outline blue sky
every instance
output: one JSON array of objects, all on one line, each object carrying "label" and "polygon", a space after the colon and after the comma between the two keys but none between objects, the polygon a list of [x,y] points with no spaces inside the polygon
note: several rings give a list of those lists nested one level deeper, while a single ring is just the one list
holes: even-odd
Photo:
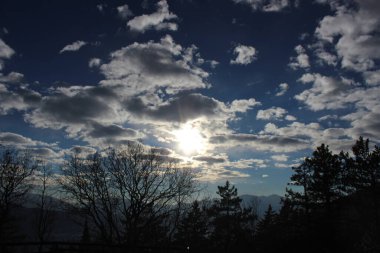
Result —
[{"label": "blue sky", "polygon": [[239,192],[259,195],[282,194],[292,172],[290,167],[295,166],[317,146],[325,142],[333,151],[348,150],[359,136],[369,137],[373,144],[380,142],[380,64],[380,2],[375,0],[231,0],[91,1],[21,1],[13,0],[0,3],[0,143],[29,149],[37,156],[58,164],[76,149],[84,154],[110,146],[121,147],[130,141],[140,142],[163,155],[178,158],[182,165],[195,168],[201,182],[209,185],[212,193],[217,185],[228,179],[239,187]]}]

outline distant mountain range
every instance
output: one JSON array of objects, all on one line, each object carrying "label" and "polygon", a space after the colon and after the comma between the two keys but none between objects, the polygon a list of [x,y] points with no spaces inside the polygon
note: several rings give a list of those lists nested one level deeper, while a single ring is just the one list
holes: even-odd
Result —
[{"label": "distant mountain range", "polygon": [[[55,209],[54,214],[54,223],[52,226],[52,232],[49,240],[54,241],[76,241],[81,238],[82,230],[82,224],[80,222],[76,222],[70,214],[63,206],[68,204],[56,198],[48,197]],[[35,194],[28,194],[28,196],[22,207],[15,208],[12,213],[14,219],[21,232],[20,236],[28,241],[37,241],[36,232],[36,218],[38,214],[38,210],[35,203],[39,201],[39,196]],[[279,211],[281,207],[281,196],[277,195],[263,196],[245,195],[241,195],[242,202],[243,206],[254,206],[260,219],[264,214],[270,203],[274,211]]]}]

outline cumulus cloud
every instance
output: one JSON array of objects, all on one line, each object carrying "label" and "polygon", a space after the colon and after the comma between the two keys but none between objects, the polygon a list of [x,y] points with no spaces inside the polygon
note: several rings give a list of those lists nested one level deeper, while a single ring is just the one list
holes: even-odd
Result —
[{"label": "cumulus cloud", "polygon": [[241,134],[237,133],[233,134],[227,134],[215,135],[210,138],[210,143],[218,145],[223,145],[229,147],[238,145],[241,146],[246,146],[258,150],[262,151],[283,152],[292,152],[310,148],[310,141],[306,139],[299,138],[293,137],[288,137],[285,135],[276,135],[272,133],[268,134],[264,132],[259,134]]},{"label": "cumulus cloud", "polygon": [[87,134],[91,137],[96,138],[106,138],[124,136],[133,139],[139,134],[136,130],[128,128],[125,128],[121,126],[113,124],[109,125],[103,125],[95,123],[92,127],[94,128]]},{"label": "cumulus cloud", "polygon": [[[111,62],[101,65],[100,69],[107,79],[100,82],[104,85],[121,87],[126,90],[128,94],[132,95],[147,91],[153,92],[158,89],[163,88],[168,94],[174,94],[184,90],[189,90],[210,87],[205,80],[209,74],[190,61],[188,55],[188,50],[180,45],[175,43],[170,35],[166,35],[157,43],[152,41],[145,43],[135,43],[116,51],[111,54]],[[192,58],[198,58],[195,54]],[[193,54],[197,51],[192,49]]]},{"label": "cumulus cloud", "polygon": [[363,73],[364,81],[365,79],[366,84],[373,86],[378,85],[376,86],[380,85],[380,68],[379,70],[373,71],[367,71]]},{"label": "cumulus cloud", "polygon": [[337,66],[338,62],[338,57],[334,54],[327,51],[323,48],[318,48],[315,50],[315,54],[319,60],[318,63],[320,63],[322,65],[326,64],[332,66]]},{"label": "cumulus cloud", "polygon": [[2,145],[16,146],[14,145],[20,146],[18,145],[25,146],[33,146],[37,145],[37,142],[32,140],[32,139],[22,136],[22,135],[9,132],[0,132],[0,143],[4,144]]},{"label": "cumulus cloud", "polygon": [[0,70],[2,70],[4,65],[4,60],[6,59],[10,59],[15,53],[15,51],[9,46],[0,38]]},{"label": "cumulus cloud", "polygon": [[234,51],[233,51],[236,56],[236,58],[230,61],[230,64],[246,65],[251,63],[252,62],[257,59],[257,50],[253,47],[251,46],[239,45],[235,47]]},{"label": "cumulus cloud", "polygon": [[1,145],[8,147],[15,147],[19,149],[27,150],[31,155],[39,159],[45,160],[49,163],[60,162],[62,161],[62,153],[57,147],[56,143],[51,144],[41,141],[34,140],[30,138],[16,133],[8,132],[0,132],[0,141]]},{"label": "cumulus cloud", "polygon": [[216,180],[232,178],[242,178],[249,177],[249,174],[240,172],[241,170],[263,168],[267,167],[266,160],[258,159],[246,159],[230,160],[226,153],[222,153],[217,155],[197,156],[192,158],[194,164],[198,167],[202,167],[202,170],[200,172],[200,180]]},{"label": "cumulus cloud", "polygon": [[286,155],[282,154],[280,155],[272,155],[271,158],[276,161],[281,162],[286,162],[288,160],[288,156]]},{"label": "cumulus cloud", "polygon": [[266,120],[281,120],[285,118],[287,120],[295,120],[295,117],[290,115],[286,115],[288,111],[283,108],[279,107],[273,107],[265,110],[259,110],[256,117],[257,119]]},{"label": "cumulus cloud", "polygon": [[16,110],[23,111],[27,110],[31,108],[37,107],[41,100],[41,95],[37,92],[30,89],[26,87],[22,87],[14,86],[9,88],[5,85],[0,83],[0,115],[4,115],[8,114],[12,110]]},{"label": "cumulus cloud", "polygon": [[[210,139],[210,143],[220,146],[232,147],[236,146],[249,148],[261,151],[266,151],[286,153],[309,149],[314,149],[323,143],[328,143],[331,149],[337,152],[344,150],[349,151],[353,142],[352,135],[348,129],[340,128],[330,128],[324,129],[319,123],[311,123],[307,124],[299,122],[293,122],[285,126],[280,127],[272,123],[269,123],[265,125],[264,129],[257,134],[250,134],[234,133],[213,135]],[[271,158],[277,159],[276,162],[286,162],[279,159],[285,160],[285,157],[275,155]]]},{"label": "cumulus cloud", "polygon": [[65,52],[76,51],[77,51],[82,47],[88,44],[88,43],[84,41],[79,40],[77,41],[76,41],[72,43],[67,45],[62,49],[61,49],[59,53],[61,54]]},{"label": "cumulus cloud", "polygon": [[380,51],[378,46],[380,42],[380,16],[378,15],[380,11],[380,2],[372,0],[356,0],[357,8],[352,8],[348,5],[340,5],[336,2],[332,7],[335,12],[334,15],[325,16],[320,22],[318,27],[315,32],[316,37],[324,43],[334,46],[343,68],[352,69],[360,72],[369,70],[375,67],[375,61],[380,59]]},{"label": "cumulus cloud", "polygon": [[273,12],[277,12],[281,11],[290,5],[289,0],[232,0],[236,3],[239,3],[248,5],[255,11]]},{"label": "cumulus cloud", "polygon": [[[81,140],[98,147],[127,144],[131,141],[138,141],[147,137],[155,137],[160,142],[174,143],[171,131],[179,125],[190,121],[198,124],[205,138],[211,134],[225,133],[230,132],[227,122],[231,120],[238,120],[237,114],[244,113],[261,103],[252,98],[235,100],[228,102],[222,102],[199,93],[189,92],[189,90],[209,87],[205,80],[209,74],[197,65],[199,55],[195,46],[184,48],[180,45],[175,43],[170,36],[166,36],[158,42],[134,43],[112,53],[109,62],[100,65],[99,70],[106,78],[97,85],[91,86],[67,86],[50,88],[43,96],[38,93],[34,93],[26,87],[1,85],[0,90],[2,115],[12,110],[24,111],[23,118],[35,127],[65,130],[69,138]],[[90,65],[98,65],[99,61],[95,58]],[[142,126],[143,132],[137,131]]]},{"label": "cumulus cloud", "polygon": [[286,115],[285,118],[285,120],[290,121],[294,121],[298,119],[294,116],[292,115],[291,115]]},{"label": "cumulus cloud", "polygon": [[303,102],[307,105],[310,110],[316,111],[326,109],[340,109],[345,107],[349,103],[353,102],[357,99],[351,94],[346,91],[349,90],[353,91],[355,87],[353,81],[342,77],[339,79],[331,77],[324,76],[320,74],[304,74],[299,80],[299,82],[306,83],[313,83],[312,88],[305,90],[299,94],[295,96],[296,99]]},{"label": "cumulus cloud", "polygon": [[297,45],[294,50],[296,51],[297,55],[296,57],[292,57],[291,56],[289,65],[293,70],[301,68],[306,69],[310,67],[309,57],[306,53],[306,50],[301,45]]},{"label": "cumulus cloud", "polygon": [[127,25],[131,31],[134,31],[143,33],[149,29],[160,30],[170,30],[175,31],[178,29],[178,25],[173,22],[166,22],[170,20],[177,19],[177,16],[173,13],[169,11],[169,6],[166,0],[162,0],[157,3],[157,11],[151,14],[146,14],[139,16],[135,17],[129,21],[128,21]]},{"label": "cumulus cloud", "polygon": [[143,102],[141,98],[133,98],[126,101],[125,105],[127,110],[132,113],[136,115],[136,117],[145,117],[150,118],[157,121],[180,122],[184,122],[201,117],[213,117],[218,116],[222,109],[222,103],[214,99],[200,94],[195,93],[193,94],[184,94],[180,96],[170,99],[164,103],[156,107],[150,107]]},{"label": "cumulus cloud", "polygon": [[56,90],[54,95],[43,97],[40,106],[35,110],[25,116],[26,120],[37,127],[59,129],[66,128],[67,131],[76,126],[85,124],[92,121],[108,122],[112,122],[117,115],[112,105],[113,100],[116,96],[109,90],[98,87],[71,87],[71,89],[66,89]]},{"label": "cumulus cloud", "polygon": [[[374,82],[371,84],[371,73],[368,77],[369,85],[360,85],[352,80],[343,77],[335,78],[324,76],[320,74],[305,74],[298,80],[303,83],[313,83],[312,87],[295,96],[296,99],[306,104],[308,108],[314,111],[319,111],[333,109],[342,109],[353,108],[352,112],[338,118],[347,121],[351,124],[351,128],[345,129],[345,134],[354,138],[361,136],[365,136],[375,141],[379,140],[380,130],[380,119],[379,115],[380,103],[378,98],[380,95],[380,86],[376,85],[376,74],[374,74]],[[337,115],[327,115],[319,119],[320,121],[334,119],[338,119]],[[330,140],[326,138],[326,143],[338,142],[338,140]]]},{"label": "cumulus cloud", "polygon": [[235,100],[227,106],[231,112],[239,112],[243,113],[250,109],[251,109],[256,106],[261,105],[261,103],[255,99],[253,98],[249,98],[251,99],[241,99]]},{"label": "cumulus cloud", "polygon": [[97,58],[93,58],[89,60],[88,66],[91,68],[97,67],[101,65],[101,59]]},{"label": "cumulus cloud", "polygon": [[281,83],[280,85],[279,83],[278,92],[274,95],[277,96],[281,96],[285,94],[289,88],[289,85],[286,83]]},{"label": "cumulus cloud", "polygon": [[118,15],[121,19],[127,19],[132,16],[133,16],[133,14],[131,10],[130,10],[128,5],[126,3],[125,5],[119,6],[117,7]]},{"label": "cumulus cloud", "polygon": [[[340,118],[349,122],[350,122],[351,126],[347,131],[350,135],[356,138],[360,136],[364,136],[365,138],[369,138],[373,141],[378,142],[380,141],[380,115],[379,111],[380,107],[380,103],[378,101],[376,105],[370,108],[362,108],[355,112],[346,115]],[[380,94],[378,92],[377,96]]]},{"label": "cumulus cloud", "polygon": [[16,72],[12,72],[7,75],[4,76],[1,72],[0,75],[0,82],[5,83],[18,83],[22,81],[24,77],[25,76],[21,73]]},{"label": "cumulus cloud", "polygon": [[279,127],[272,123],[268,123],[260,134],[264,134],[269,135],[287,137],[293,139],[297,139],[309,144],[308,148],[313,149],[323,143],[327,143],[330,145],[331,149],[338,152],[342,150],[349,150],[352,145],[352,139],[346,129],[342,128],[330,128],[324,129],[320,124],[316,123],[311,123],[307,124],[298,122],[293,122],[288,125],[283,127]]},{"label": "cumulus cloud", "polygon": [[15,51],[10,47],[1,39],[0,40],[0,59],[10,59],[15,53]]}]

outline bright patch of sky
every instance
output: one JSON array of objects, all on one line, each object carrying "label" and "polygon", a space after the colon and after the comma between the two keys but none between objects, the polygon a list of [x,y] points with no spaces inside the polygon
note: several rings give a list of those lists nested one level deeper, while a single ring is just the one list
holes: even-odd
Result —
[{"label": "bright patch of sky", "polygon": [[238,186],[240,192],[260,195],[283,194],[292,172],[290,167],[295,166],[317,146],[325,142],[333,151],[348,150],[358,137],[370,138],[373,143],[380,143],[380,2],[375,0],[300,1],[296,0],[146,1],[31,1],[3,1],[0,13],[0,144],[28,148],[36,155],[58,164],[74,150],[84,154],[110,146],[121,147],[131,141],[140,142],[155,149],[163,155],[175,158],[185,166],[191,166],[197,169],[200,181],[214,186],[228,179]]}]

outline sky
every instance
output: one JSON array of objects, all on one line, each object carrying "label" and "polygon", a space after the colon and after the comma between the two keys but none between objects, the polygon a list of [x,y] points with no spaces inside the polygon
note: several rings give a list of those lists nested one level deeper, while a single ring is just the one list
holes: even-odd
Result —
[{"label": "sky", "polygon": [[108,1],[38,0],[34,1],[4,0],[0,4],[0,144],[28,149],[35,155],[58,165],[70,154],[77,151],[84,155],[110,147],[122,148],[130,142],[139,142],[154,149],[161,155],[176,158],[181,165],[194,168],[199,181],[213,191],[227,179],[237,186],[239,193],[260,195],[283,194],[292,173],[292,167],[296,166],[318,146],[324,142],[335,152],[348,151],[359,136],[370,139],[372,145],[380,143],[380,0],[180,0]]}]

